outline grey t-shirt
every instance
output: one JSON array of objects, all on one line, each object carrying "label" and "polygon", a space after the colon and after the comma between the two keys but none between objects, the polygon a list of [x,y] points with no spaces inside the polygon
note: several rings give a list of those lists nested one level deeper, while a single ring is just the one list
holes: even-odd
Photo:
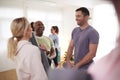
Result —
[{"label": "grey t-shirt", "polygon": [[[98,32],[92,27],[90,26],[88,27],[83,30],[80,29],[80,27],[76,27],[72,32],[72,39],[74,43],[74,57],[75,61],[74,59],[75,63],[75,64],[79,62],[89,51],[89,44],[98,44],[99,40],[99,36]],[[91,62],[92,64],[93,60],[92,59],[89,63],[84,66],[81,67],[89,66]]]}]

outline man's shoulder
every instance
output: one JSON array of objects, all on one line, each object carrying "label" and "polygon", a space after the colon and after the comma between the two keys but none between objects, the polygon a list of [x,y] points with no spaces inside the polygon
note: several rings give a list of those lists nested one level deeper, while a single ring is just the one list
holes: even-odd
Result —
[{"label": "man's shoulder", "polygon": [[51,40],[51,38],[46,36],[44,37]]},{"label": "man's shoulder", "polygon": [[95,36],[99,37],[99,33],[95,28],[90,26],[87,32],[88,35],[93,35],[95,38]]},{"label": "man's shoulder", "polygon": [[50,38],[47,36],[42,36],[42,38]]},{"label": "man's shoulder", "polygon": [[42,38],[48,41],[52,41],[52,39],[51,38],[46,36],[42,36]]},{"label": "man's shoulder", "polygon": [[88,31],[91,32],[97,32],[98,34],[98,32],[94,27],[90,26],[89,27]]},{"label": "man's shoulder", "polygon": [[81,27],[75,27],[73,30],[79,29]]},{"label": "man's shoulder", "polygon": [[49,37],[45,36],[41,36],[41,37],[36,36],[37,39],[49,39]]}]

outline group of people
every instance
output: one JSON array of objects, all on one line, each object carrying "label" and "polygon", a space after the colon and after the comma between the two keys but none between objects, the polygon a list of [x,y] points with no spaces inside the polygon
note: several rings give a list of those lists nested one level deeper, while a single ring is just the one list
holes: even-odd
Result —
[{"label": "group of people", "polygon": [[[84,7],[79,7],[81,8],[76,9],[76,15],[75,13],[76,21],[79,26],[74,28],[71,35],[71,39],[68,47],[66,63],[68,69],[71,69],[72,71],[67,70],[50,71],[53,73],[55,73],[48,76],[47,75],[44,69],[41,59],[42,58],[40,54],[41,52],[38,48],[30,43],[29,40],[31,36],[31,31],[32,33],[31,27],[27,19],[23,17],[14,19],[12,23],[11,24],[11,28],[12,36],[9,40],[8,45],[8,56],[12,59],[16,59],[17,63],[17,70],[18,80],[62,80],[77,80],[75,79],[82,80],[120,80],[120,54],[120,49],[119,51],[120,45],[120,34],[117,41],[118,45],[111,51],[112,52],[98,61],[99,62],[94,63],[93,59],[96,55],[97,48],[99,43],[99,33],[90,25],[88,23],[89,16],[90,14],[88,9]],[[48,58],[49,64],[51,64],[51,60],[50,59],[56,56],[58,45],[58,37],[57,35],[59,31],[56,27],[57,26],[53,26],[51,29],[52,34],[48,37],[44,36],[43,37],[44,25],[41,21],[38,21],[34,23],[34,27],[35,37],[38,45],[46,54]],[[118,17],[119,23],[120,21],[120,1],[118,0],[112,0],[113,3],[115,7]],[[74,49],[74,64],[70,63],[70,59]],[[54,65],[58,66],[58,63]],[[77,71],[77,72],[74,71],[78,70]]]},{"label": "group of people", "polygon": [[35,37],[38,44],[41,49],[44,50],[48,58],[49,65],[51,66],[51,61],[53,60],[56,68],[58,65],[58,60],[57,62],[58,55],[58,51],[59,43],[58,34],[59,30],[57,26],[52,26],[51,29],[51,33],[49,37],[43,35],[45,29],[44,24],[40,21],[36,21],[33,25],[34,30],[36,37]]},{"label": "group of people", "polygon": [[15,59],[17,63],[16,72],[17,70],[17,76],[18,80],[48,80],[47,75],[44,69],[43,65],[41,61],[41,55],[40,55],[41,53],[38,47],[35,46],[30,43],[29,40],[31,38],[32,34],[31,35],[32,31],[32,30],[30,25],[28,21],[25,17],[21,17],[23,18],[17,18],[12,21],[11,26],[12,37],[9,39],[8,44],[8,57],[14,60]]},{"label": "group of people", "polygon": [[[41,57],[41,51],[42,49],[44,53],[47,58],[47,59],[49,63],[49,68],[51,65],[51,60],[53,60],[55,64],[55,67],[59,66],[58,65],[57,57],[58,53],[59,42],[58,35],[59,30],[57,26],[52,26],[51,31],[51,33],[49,37],[43,35],[44,29],[45,29],[44,24],[40,21],[36,21],[35,23],[31,23],[31,25],[25,17],[20,17],[22,18],[17,18],[12,21],[11,26],[12,37],[9,39],[8,44],[8,57],[12,59],[17,61],[17,68],[16,68],[18,76],[18,80],[47,80],[47,73],[44,68],[44,65],[42,63],[42,58],[44,57]],[[35,41],[33,43],[31,39],[31,38],[35,37]],[[35,42],[36,40],[36,44],[34,44]],[[46,63],[47,65],[47,62]]]}]

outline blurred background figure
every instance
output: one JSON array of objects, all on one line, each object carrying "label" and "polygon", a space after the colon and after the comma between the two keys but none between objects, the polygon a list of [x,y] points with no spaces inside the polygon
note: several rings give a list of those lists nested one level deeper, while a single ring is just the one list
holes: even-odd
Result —
[{"label": "blurred background figure", "polygon": [[34,31],[34,22],[29,23],[31,24],[32,31]]},{"label": "blurred background figure", "polygon": [[53,60],[56,68],[58,65],[58,57],[59,51],[58,53],[59,45],[59,37],[58,36],[59,30],[58,26],[52,26],[51,30],[51,34],[49,36],[53,41],[54,43],[56,55],[55,59],[54,57]]},{"label": "blurred background figure", "polygon": [[[88,71],[92,76],[93,78],[93,80],[120,80],[120,31],[119,34],[117,41],[117,44],[115,48],[107,55],[105,56],[95,63],[91,65]],[[112,0],[113,3],[118,16],[119,26],[119,32],[120,30],[120,0]]]},{"label": "blurred background figure", "polygon": [[30,23],[32,30],[32,36],[29,40],[33,45],[38,46],[37,42],[35,38],[34,26],[34,22],[32,22]]},{"label": "blurred background figure", "polygon": [[48,80],[92,80],[92,76],[91,78],[90,74],[88,74],[86,70],[82,70],[82,69],[78,71],[79,70],[71,69],[53,69],[55,70],[51,70],[49,71]]}]

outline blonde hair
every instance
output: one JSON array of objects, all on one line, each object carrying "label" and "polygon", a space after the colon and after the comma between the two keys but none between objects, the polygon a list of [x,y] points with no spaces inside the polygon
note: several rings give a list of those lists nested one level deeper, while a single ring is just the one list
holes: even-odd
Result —
[{"label": "blonde hair", "polygon": [[17,44],[20,39],[24,36],[24,33],[26,29],[27,26],[28,28],[28,24],[29,24],[27,19],[24,17],[20,17],[22,18],[17,18],[12,21],[11,26],[12,37],[10,39],[9,37],[8,44],[8,58],[12,59],[13,61],[14,59],[15,54],[16,55],[17,48]]}]

